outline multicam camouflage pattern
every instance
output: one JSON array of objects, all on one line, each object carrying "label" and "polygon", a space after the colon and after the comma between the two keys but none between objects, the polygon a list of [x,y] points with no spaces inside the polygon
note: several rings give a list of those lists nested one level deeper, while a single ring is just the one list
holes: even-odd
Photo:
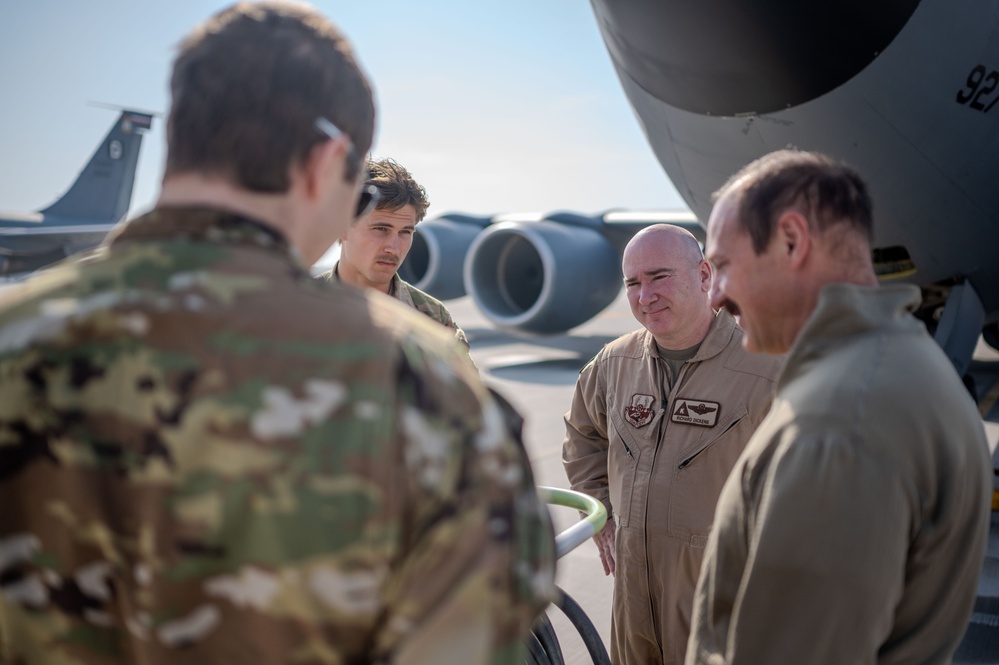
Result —
[{"label": "multicam camouflage pattern", "polygon": [[[0,663],[279,663],[442,662],[441,650],[456,662],[474,662],[477,643],[494,663],[522,663],[521,638],[551,596],[554,580],[554,540],[546,509],[538,500],[523,447],[506,424],[512,417],[492,398],[441,328],[384,298],[313,280],[279,235],[251,221],[212,211],[163,209],[136,219],[84,260],[64,263],[0,293]],[[455,628],[464,629],[466,652],[451,640]]]},{"label": "multicam camouflage pattern", "polygon": [[453,319],[451,314],[441,301],[406,282],[396,275],[390,287],[390,294],[403,303],[421,312],[445,326],[454,330],[455,339],[467,349],[469,344],[464,332]]},{"label": "multicam camouflage pattern", "polygon": [[[406,282],[396,274],[390,283],[388,295],[398,300],[407,306],[421,312],[439,323],[453,330],[455,339],[469,350],[469,343],[464,332],[454,320],[451,314],[444,304],[439,300]],[[339,281],[338,262],[332,269],[323,273],[319,279],[326,282]]]}]

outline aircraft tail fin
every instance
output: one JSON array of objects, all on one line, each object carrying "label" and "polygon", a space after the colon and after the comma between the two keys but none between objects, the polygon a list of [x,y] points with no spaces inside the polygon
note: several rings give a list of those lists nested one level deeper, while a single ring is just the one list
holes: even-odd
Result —
[{"label": "aircraft tail fin", "polygon": [[63,216],[104,221],[116,222],[124,216],[129,208],[143,132],[151,127],[153,114],[123,109],[118,119],[70,188],[63,196],[40,212],[46,215]]}]

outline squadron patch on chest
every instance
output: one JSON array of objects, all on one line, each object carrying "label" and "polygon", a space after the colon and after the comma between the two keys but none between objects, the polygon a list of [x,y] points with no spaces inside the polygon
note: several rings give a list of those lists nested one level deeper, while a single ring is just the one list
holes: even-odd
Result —
[{"label": "squadron patch on chest", "polygon": [[720,404],[716,402],[685,398],[677,398],[674,402],[671,416],[671,420],[675,422],[707,427],[712,427],[716,425],[720,411]]},{"label": "squadron patch on chest", "polygon": [[649,424],[654,416],[654,410],[652,407],[655,399],[652,395],[638,394],[632,395],[631,405],[624,409],[624,415],[627,421],[636,428],[640,428]]}]

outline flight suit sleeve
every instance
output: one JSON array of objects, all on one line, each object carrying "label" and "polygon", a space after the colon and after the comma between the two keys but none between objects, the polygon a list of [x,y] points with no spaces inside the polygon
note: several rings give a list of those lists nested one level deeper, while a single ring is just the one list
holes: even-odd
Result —
[{"label": "flight suit sleeve", "polygon": [[[820,437],[798,436],[762,476],[747,516],[748,557],[731,616],[738,618],[728,630],[726,662],[733,665],[765,663],[808,663],[812,664],[873,663],[878,650],[891,629],[904,584],[902,566],[908,549],[911,507],[899,472],[842,433]],[[706,561],[708,577],[700,582],[711,585],[717,561]]]},{"label": "flight suit sleeve", "polygon": [[608,450],[609,444],[605,395],[599,377],[599,363],[595,358],[582,369],[577,381],[570,409],[565,415],[566,434],[563,443],[563,463],[572,489],[592,496],[604,504],[609,518],[613,516],[610,503],[608,473]]},{"label": "flight suit sleeve", "polygon": [[[554,596],[555,549],[554,535],[547,509],[538,496],[529,460],[519,436],[520,419],[504,401],[492,398],[468,364],[458,361],[459,348],[448,345],[452,350],[450,365],[463,379],[450,382],[442,392],[423,380],[424,372],[404,367],[399,383],[414,403],[401,405],[401,428],[408,441],[400,463],[407,469],[407,508],[401,536],[405,541],[404,556],[389,580],[383,605],[386,611],[375,652],[380,661],[404,665],[485,663],[519,665],[525,661],[524,640],[536,619]],[[427,358],[426,372],[441,374],[444,370],[435,358]]]}]

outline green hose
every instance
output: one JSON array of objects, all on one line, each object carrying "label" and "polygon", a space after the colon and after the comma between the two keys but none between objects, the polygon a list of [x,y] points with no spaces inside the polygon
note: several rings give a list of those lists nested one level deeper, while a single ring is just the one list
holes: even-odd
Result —
[{"label": "green hose", "polygon": [[586,517],[561,533],[556,538],[556,557],[560,558],[599,532],[605,526],[607,519],[606,510],[602,503],[589,495],[576,491],[550,487],[538,486],[538,495],[548,504],[573,508],[586,513]]}]

